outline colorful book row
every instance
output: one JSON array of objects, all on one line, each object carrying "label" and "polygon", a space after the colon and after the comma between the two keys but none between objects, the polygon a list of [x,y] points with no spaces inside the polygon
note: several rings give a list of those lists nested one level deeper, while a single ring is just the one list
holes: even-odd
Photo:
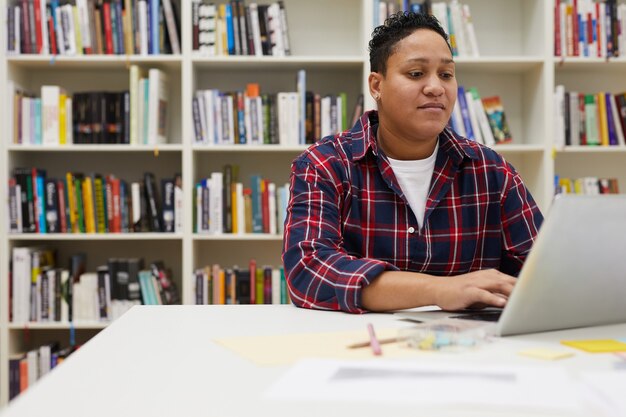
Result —
[{"label": "colorful book row", "polygon": [[195,290],[195,304],[288,304],[290,300],[283,267],[275,268],[268,266],[257,266],[255,260],[251,260],[247,269],[241,269],[237,266],[224,269],[220,265],[215,264],[196,269],[194,274]]},{"label": "colorful book row", "polygon": [[50,54],[54,55],[113,54],[180,54],[179,20],[175,7],[176,3],[169,0],[110,0],[95,2],[87,0],[76,0],[72,3],[58,0],[17,0],[14,5],[7,7],[7,53],[12,54]]},{"label": "colorful book row", "polygon": [[606,194],[619,194],[618,180],[614,178],[583,177],[574,179],[566,177],[555,176],[555,194],[567,194],[571,193],[576,194],[585,194],[589,195]]},{"label": "colorful book row", "polygon": [[[347,97],[345,93],[324,96],[308,91],[304,93],[304,114],[300,111],[301,97],[299,92],[281,92],[274,94],[259,94],[258,84],[249,84],[246,91],[224,92],[217,90],[198,90],[193,100],[193,112],[196,144],[217,145],[240,144],[258,145],[265,144],[292,145],[311,144],[323,137],[336,134],[348,128]],[[362,96],[355,109],[359,117],[362,110]],[[302,137],[300,130],[302,120],[304,129]]]},{"label": "colorful book row", "polygon": [[77,347],[73,347],[61,348],[58,342],[42,345],[25,353],[11,355],[9,359],[9,400],[12,400],[29,387],[35,384],[35,382],[47,374],[66,359],[69,355],[75,351]]},{"label": "colorful book row", "polygon": [[618,4],[616,0],[595,1],[591,0],[554,0],[554,26],[555,32],[554,55],[558,57],[616,57],[623,56],[626,49],[626,4]]},{"label": "colorful book row", "polygon": [[502,103],[499,96],[494,96],[482,98],[476,88],[466,88],[459,85],[457,98],[450,121],[451,128],[459,135],[486,145],[491,146],[498,144],[510,143],[512,138]]},{"label": "colorful book row", "polygon": [[256,175],[250,176],[250,187],[244,187],[242,183],[237,181],[237,168],[227,164],[221,172],[214,172],[207,178],[201,180],[195,187],[194,232],[201,234],[215,234],[230,233],[234,234],[255,233],[264,233],[273,235],[282,234],[289,194],[289,184],[277,187],[275,183]]},{"label": "colorful book row", "polygon": [[171,304],[180,304],[180,299],[177,287],[171,279],[172,274],[161,261],[152,262],[148,268],[144,268],[144,260],[139,258],[109,258],[104,265],[97,267],[96,272],[86,272],[86,256],[83,252],[70,256],[70,269],[57,267],[55,252],[50,249],[31,247],[13,247],[12,252],[12,263],[10,287],[10,322],[15,323],[40,322],[58,322],[62,323],[112,321],[124,314],[130,307],[140,304],[150,305]]},{"label": "colorful book row", "polygon": [[257,4],[256,2],[246,5],[244,0],[234,0],[219,4],[204,0],[192,0],[192,46],[194,51],[201,55],[207,56],[226,55],[269,56],[286,56],[291,55],[289,32],[286,9],[283,1],[274,2],[269,4]]},{"label": "colorful book row", "polygon": [[13,81],[9,81],[8,90],[9,97],[13,97],[13,106],[9,106],[9,116],[13,123],[12,142],[16,144],[53,146],[72,144],[142,144],[153,145],[166,143],[168,134],[168,117],[169,85],[167,73],[154,68],[144,71],[136,65],[130,65],[130,90],[118,92],[99,91],[67,93],[63,87],[55,85],[45,85],[41,87],[39,97],[17,86]]},{"label": "colorful book row", "polygon": [[33,168],[16,168],[9,182],[9,233],[105,233],[160,232],[173,233],[182,231],[182,182],[180,174],[161,180],[161,191],[159,194],[154,175],[148,172],[144,174],[142,182],[127,182],[112,175],[88,174],[67,172],[64,178],[48,178],[45,170]]},{"label": "colorful book row", "polygon": [[574,91],[565,91],[564,85],[558,85],[555,90],[554,96],[555,104],[555,147],[560,148],[567,146],[625,146],[626,121],[626,93],[613,94],[605,92],[601,92],[593,94],[587,94]]}]

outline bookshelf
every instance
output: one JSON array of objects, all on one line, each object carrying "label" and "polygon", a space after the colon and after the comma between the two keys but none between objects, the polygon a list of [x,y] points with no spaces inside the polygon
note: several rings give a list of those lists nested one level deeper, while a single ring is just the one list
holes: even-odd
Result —
[{"label": "bookshelf", "polygon": [[[314,1],[286,0],[292,55],[283,57],[220,56],[204,57],[192,52],[192,2],[176,1],[180,15],[182,53],[178,55],[118,56],[69,56],[5,55],[7,27],[1,27],[0,84],[4,98],[9,79],[35,91],[44,84],[60,84],[69,91],[82,91],[97,88],[120,90],[129,88],[129,66],[135,64],[144,69],[159,68],[168,75],[170,82],[170,102],[168,144],[156,146],[100,145],[48,146],[11,144],[10,123],[4,111],[0,134],[0,194],[6,197],[8,180],[14,167],[43,167],[53,176],[68,171],[114,173],[121,178],[136,179],[145,171],[153,171],[158,179],[178,172],[182,173],[184,202],[183,229],[181,233],[8,235],[6,204],[0,205],[0,315],[0,406],[8,402],[8,356],[50,340],[67,340],[70,326],[63,324],[30,323],[26,326],[9,322],[7,303],[9,298],[9,264],[12,247],[39,245],[57,248],[59,262],[64,267],[70,254],[80,251],[87,252],[87,271],[93,271],[109,257],[143,257],[147,263],[160,258],[171,268],[185,304],[194,303],[194,269],[213,263],[229,266],[245,264],[252,257],[260,264],[280,265],[281,236],[264,234],[222,235],[193,234],[193,187],[195,182],[228,163],[240,165],[239,178],[246,184],[250,174],[260,174],[280,185],[288,181],[290,163],[306,146],[248,145],[201,146],[194,143],[192,99],[196,90],[214,88],[225,90],[244,89],[247,82],[258,82],[264,91],[295,91],[296,71],[307,70],[307,88],[324,93],[346,91],[350,110],[359,93],[364,93],[366,110],[375,106],[366,86],[369,69],[367,45],[372,28],[375,0]],[[518,169],[542,210],[548,210],[554,191],[554,173],[574,177],[589,175],[617,177],[623,188],[626,184],[625,149],[570,147],[554,150],[553,93],[556,84],[592,91],[609,90],[626,91],[623,75],[626,59],[553,58],[554,0],[464,0],[470,6],[481,56],[456,58],[459,84],[478,88],[482,96],[500,95],[513,136],[513,143],[494,147]],[[88,340],[105,326],[101,323],[75,323],[77,342]],[[0,21],[6,22],[6,7],[1,7]]]}]

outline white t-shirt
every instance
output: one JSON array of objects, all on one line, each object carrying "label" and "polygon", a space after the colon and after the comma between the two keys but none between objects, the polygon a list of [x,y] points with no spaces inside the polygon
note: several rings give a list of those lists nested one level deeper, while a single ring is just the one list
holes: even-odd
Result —
[{"label": "white t-shirt", "polygon": [[392,169],[405,196],[418,222],[420,229],[424,223],[425,208],[432,176],[434,169],[438,147],[438,141],[433,153],[428,158],[419,160],[399,160],[388,158]]}]

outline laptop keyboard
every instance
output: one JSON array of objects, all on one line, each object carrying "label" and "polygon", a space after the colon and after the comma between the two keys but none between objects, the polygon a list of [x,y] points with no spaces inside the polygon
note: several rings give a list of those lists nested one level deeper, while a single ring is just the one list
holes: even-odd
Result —
[{"label": "laptop keyboard", "polygon": [[480,312],[450,316],[450,318],[454,318],[468,320],[488,321],[497,322],[502,312],[500,311],[490,311],[486,312]]}]

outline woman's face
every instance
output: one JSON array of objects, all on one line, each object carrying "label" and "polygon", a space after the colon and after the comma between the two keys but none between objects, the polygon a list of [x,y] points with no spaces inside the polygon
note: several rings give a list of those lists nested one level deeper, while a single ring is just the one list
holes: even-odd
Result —
[{"label": "woman's face", "polygon": [[409,142],[434,140],[444,129],[451,115],[457,97],[457,82],[455,76],[455,65],[446,42],[438,33],[428,29],[419,29],[397,43],[393,52],[388,59],[386,74],[374,73],[370,76],[370,87],[374,95],[379,94],[378,105],[380,126],[385,130],[385,141],[398,139]]}]

